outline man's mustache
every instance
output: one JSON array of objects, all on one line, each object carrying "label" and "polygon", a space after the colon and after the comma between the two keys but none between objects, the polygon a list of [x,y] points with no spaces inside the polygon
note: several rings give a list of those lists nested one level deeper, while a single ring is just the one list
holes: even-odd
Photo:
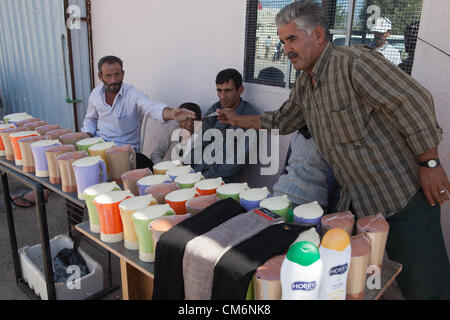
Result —
[{"label": "man's mustache", "polygon": [[112,83],[108,85],[107,84],[106,91],[112,92],[110,91],[114,92],[118,91],[122,84],[122,82],[115,82],[117,83]]},{"label": "man's mustache", "polygon": [[122,82],[118,82],[116,83],[112,83],[107,86],[107,88],[118,86],[121,86],[122,84]]},{"label": "man's mustache", "polygon": [[298,54],[294,52],[290,52],[287,54],[287,58],[290,59],[298,57]]}]

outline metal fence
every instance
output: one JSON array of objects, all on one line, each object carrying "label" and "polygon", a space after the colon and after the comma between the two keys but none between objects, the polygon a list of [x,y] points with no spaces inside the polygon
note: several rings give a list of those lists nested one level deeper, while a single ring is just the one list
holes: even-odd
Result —
[{"label": "metal fence", "polygon": [[[323,5],[328,14],[328,18],[333,45],[342,46],[366,44],[381,52],[386,58],[406,72],[411,73],[414,57],[414,53],[422,7],[422,0],[315,0]],[[282,44],[279,40],[275,23],[275,16],[285,6],[293,2],[292,0],[247,0],[247,16],[246,43],[244,67],[244,77],[246,82],[250,82],[287,88],[292,87],[299,72],[292,67],[289,60],[285,57]]]}]

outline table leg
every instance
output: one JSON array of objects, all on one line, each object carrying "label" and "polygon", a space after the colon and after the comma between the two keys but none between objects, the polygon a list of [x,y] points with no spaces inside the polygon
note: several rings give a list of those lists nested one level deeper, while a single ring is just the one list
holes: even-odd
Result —
[{"label": "table leg", "polygon": [[126,262],[125,258],[120,258],[121,275],[122,283],[122,296],[123,300],[151,300],[153,291],[153,279],[144,274],[139,270],[134,267],[130,264]]},{"label": "table leg", "polygon": [[10,194],[8,181],[7,174],[3,172],[1,172],[2,191],[6,213],[7,222],[8,228],[13,261],[14,269],[15,270],[16,282],[19,284],[22,278],[21,273],[20,259],[19,259],[17,239],[14,221],[12,208],[10,198]]},{"label": "table leg", "polygon": [[44,271],[46,280],[48,299],[51,300],[56,300],[56,292],[54,283],[53,272],[53,266],[49,236],[45,203],[44,192],[45,188],[41,185],[37,185],[34,189],[36,202],[36,208],[38,219],[42,251],[43,262],[44,266]]}]

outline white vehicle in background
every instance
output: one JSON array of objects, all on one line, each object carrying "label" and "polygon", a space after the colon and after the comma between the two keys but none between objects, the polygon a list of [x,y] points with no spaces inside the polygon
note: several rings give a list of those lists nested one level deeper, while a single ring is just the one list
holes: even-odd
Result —
[{"label": "white vehicle in background", "polygon": [[[407,55],[404,44],[404,35],[392,35],[387,38],[388,42],[394,47],[399,50],[403,62],[407,57]],[[352,35],[350,43],[351,46],[360,44],[364,44],[371,45],[374,39],[374,35],[372,33],[368,33],[364,38],[360,35]],[[345,46],[346,35],[334,35],[332,43],[336,46]]]}]

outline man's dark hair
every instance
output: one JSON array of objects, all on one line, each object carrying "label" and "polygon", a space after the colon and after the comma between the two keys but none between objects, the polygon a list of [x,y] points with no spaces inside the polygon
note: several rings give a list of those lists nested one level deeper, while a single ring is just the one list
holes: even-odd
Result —
[{"label": "man's dark hair", "polygon": [[186,103],[184,103],[178,107],[193,111],[196,115],[196,119],[194,120],[201,120],[202,116],[202,112],[200,107],[197,104],[188,102]]},{"label": "man's dark hair", "polygon": [[119,63],[119,64],[122,70],[123,68],[123,61],[119,58],[115,56],[106,56],[102,58],[101,58],[98,63],[98,69],[101,74],[102,72],[102,67],[104,63],[110,64]]},{"label": "man's dark hair", "polygon": [[243,81],[242,79],[242,75],[237,70],[233,69],[225,69],[218,73],[217,77],[216,78],[216,84],[223,84],[231,80],[233,80],[236,89],[239,89],[242,85]]}]

